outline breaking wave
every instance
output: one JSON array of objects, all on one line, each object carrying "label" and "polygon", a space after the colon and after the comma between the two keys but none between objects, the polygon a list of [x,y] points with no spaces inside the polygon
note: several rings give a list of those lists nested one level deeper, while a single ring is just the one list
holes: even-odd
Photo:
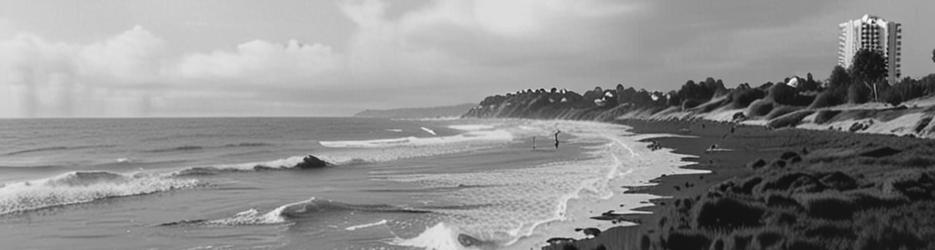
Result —
[{"label": "breaking wave", "polygon": [[161,224],[161,226],[170,226],[192,224],[237,226],[240,225],[255,225],[276,224],[285,223],[294,218],[312,217],[322,213],[345,212],[368,212],[391,213],[432,213],[429,211],[383,204],[352,204],[329,200],[323,200],[313,197],[307,200],[282,205],[265,213],[253,208],[237,213],[231,217],[209,220],[210,219],[186,220]]},{"label": "breaking wave", "polygon": [[402,238],[397,238],[393,239],[388,243],[399,246],[412,247],[426,249],[480,249],[493,248],[499,245],[495,243],[487,241],[483,241],[463,233],[457,227],[444,223],[438,223],[431,227],[426,228],[422,233],[415,237],[406,239]]},{"label": "breaking wave", "polygon": [[45,179],[7,184],[0,188],[0,214],[4,214],[27,211],[51,207],[82,203],[116,197],[140,195],[179,189],[195,187],[199,184],[198,180],[173,178],[169,176],[149,173],[123,174],[101,171],[89,171],[87,172],[72,172]]}]

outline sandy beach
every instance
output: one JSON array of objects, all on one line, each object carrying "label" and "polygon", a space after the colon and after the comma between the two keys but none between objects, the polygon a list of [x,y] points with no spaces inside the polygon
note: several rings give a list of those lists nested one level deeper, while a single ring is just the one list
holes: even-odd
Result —
[{"label": "sandy beach", "polygon": [[[770,130],[764,127],[705,121],[660,121],[620,120],[621,124],[632,126],[635,133],[689,135],[651,139],[663,147],[674,149],[676,153],[699,156],[686,159],[695,163],[684,168],[711,170],[710,174],[670,175],[655,179],[656,186],[634,188],[627,192],[646,193],[668,197],[652,200],[653,206],[640,209],[652,214],[621,215],[617,219],[639,223],[635,226],[609,228],[596,237],[555,244],[542,249],[900,249],[931,249],[935,223],[927,218],[932,218],[933,192],[932,171],[924,169],[935,161],[929,157],[935,144],[926,140],[886,135],[861,135],[843,132],[790,129]],[[718,149],[708,150],[714,143]]]}]

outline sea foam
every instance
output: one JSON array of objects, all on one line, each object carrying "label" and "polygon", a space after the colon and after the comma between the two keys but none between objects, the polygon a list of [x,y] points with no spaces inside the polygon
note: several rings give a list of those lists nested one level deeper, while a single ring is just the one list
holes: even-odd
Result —
[{"label": "sea foam", "polygon": [[177,189],[194,187],[200,184],[197,180],[176,178],[160,174],[148,173],[122,174],[103,171],[93,171],[89,172],[72,172],[49,178],[8,184],[0,188],[0,214],[4,214],[72,204],[84,203],[107,198],[147,194]]},{"label": "sea foam", "polygon": [[[468,209],[449,209],[432,211],[447,216],[446,224],[430,228],[416,238],[394,242],[399,245],[423,247],[430,246],[440,249],[450,249],[449,243],[458,241],[459,233],[451,233],[455,229],[485,242],[490,242],[500,248],[528,248],[542,243],[546,235],[556,236],[551,229],[547,235],[541,232],[543,227],[558,227],[562,232],[573,233],[573,227],[594,226],[605,228],[611,226],[611,222],[594,222],[588,219],[577,221],[592,216],[569,208],[582,206],[577,203],[598,204],[614,203],[610,209],[619,209],[619,204],[608,200],[615,196],[628,196],[619,198],[628,201],[627,208],[636,207],[638,201],[649,200],[652,196],[621,194],[624,190],[620,184],[637,185],[663,174],[686,173],[679,170],[681,156],[663,151],[655,152],[632,145],[644,144],[636,141],[647,137],[635,135],[626,131],[626,127],[612,124],[591,122],[513,120],[508,130],[518,137],[551,135],[556,129],[573,136],[565,141],[591,145],[585,147],[587,158],[560,162],[553,162],[531,167],[467,173],[415,174],[390,176],[389,179],[404,182],[411,182],[430,187],[444,187],[456,185],[478,186],[478,188],[462,189],[446,194],[445,198],[457,204],[491,204],[487,206]],[[486,128],[467,126],[461,128],[467,131]]]}]

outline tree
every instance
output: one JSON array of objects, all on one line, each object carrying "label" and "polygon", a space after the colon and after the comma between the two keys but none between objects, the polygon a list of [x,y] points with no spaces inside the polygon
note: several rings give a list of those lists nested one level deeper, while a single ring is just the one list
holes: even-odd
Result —
[{"label": "tree", "polygon": [[850,76],[845,69],[841,66],[835,66],[835,68],[833,69],[829,79],[829,84],[828,89],[836,89],[841,87],[845,87],[850,84],[851,81]]},{"label": "tree", "polygon": [[877,90],[877,84],[882,80],[886,73],[886,60],[881,53],[875,50],[862,49],[854,55],[852,64],[849,70],[851,76],[855,82],[864,84],[872,93],[875,101],[878,97]]},{"label": "tree", "polygon": [[886,60],[880,52],[873,50],[862,49],[853,57],[853,62],[849,70],[854,81],[864,83],[868,83],[877,81],[883,78],[886,73]]}]

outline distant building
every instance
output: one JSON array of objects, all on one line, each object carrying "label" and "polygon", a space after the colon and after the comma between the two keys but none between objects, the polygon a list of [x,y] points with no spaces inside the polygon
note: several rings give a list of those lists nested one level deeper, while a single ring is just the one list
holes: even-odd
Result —
[{"label": "distant building", "polygon": [[867,49],[879,51],[886,58],[887,72],[887,80],[891,83],[895,83],[901,75],[900,67],[902,31],[901,24],[870,15],[864,15],[862,18],[845,22],[840,24],[841,34],[839,38],[839,53],[838,64],[843,67],[847,68],[851,66],[853,57],[860,49]]}]

